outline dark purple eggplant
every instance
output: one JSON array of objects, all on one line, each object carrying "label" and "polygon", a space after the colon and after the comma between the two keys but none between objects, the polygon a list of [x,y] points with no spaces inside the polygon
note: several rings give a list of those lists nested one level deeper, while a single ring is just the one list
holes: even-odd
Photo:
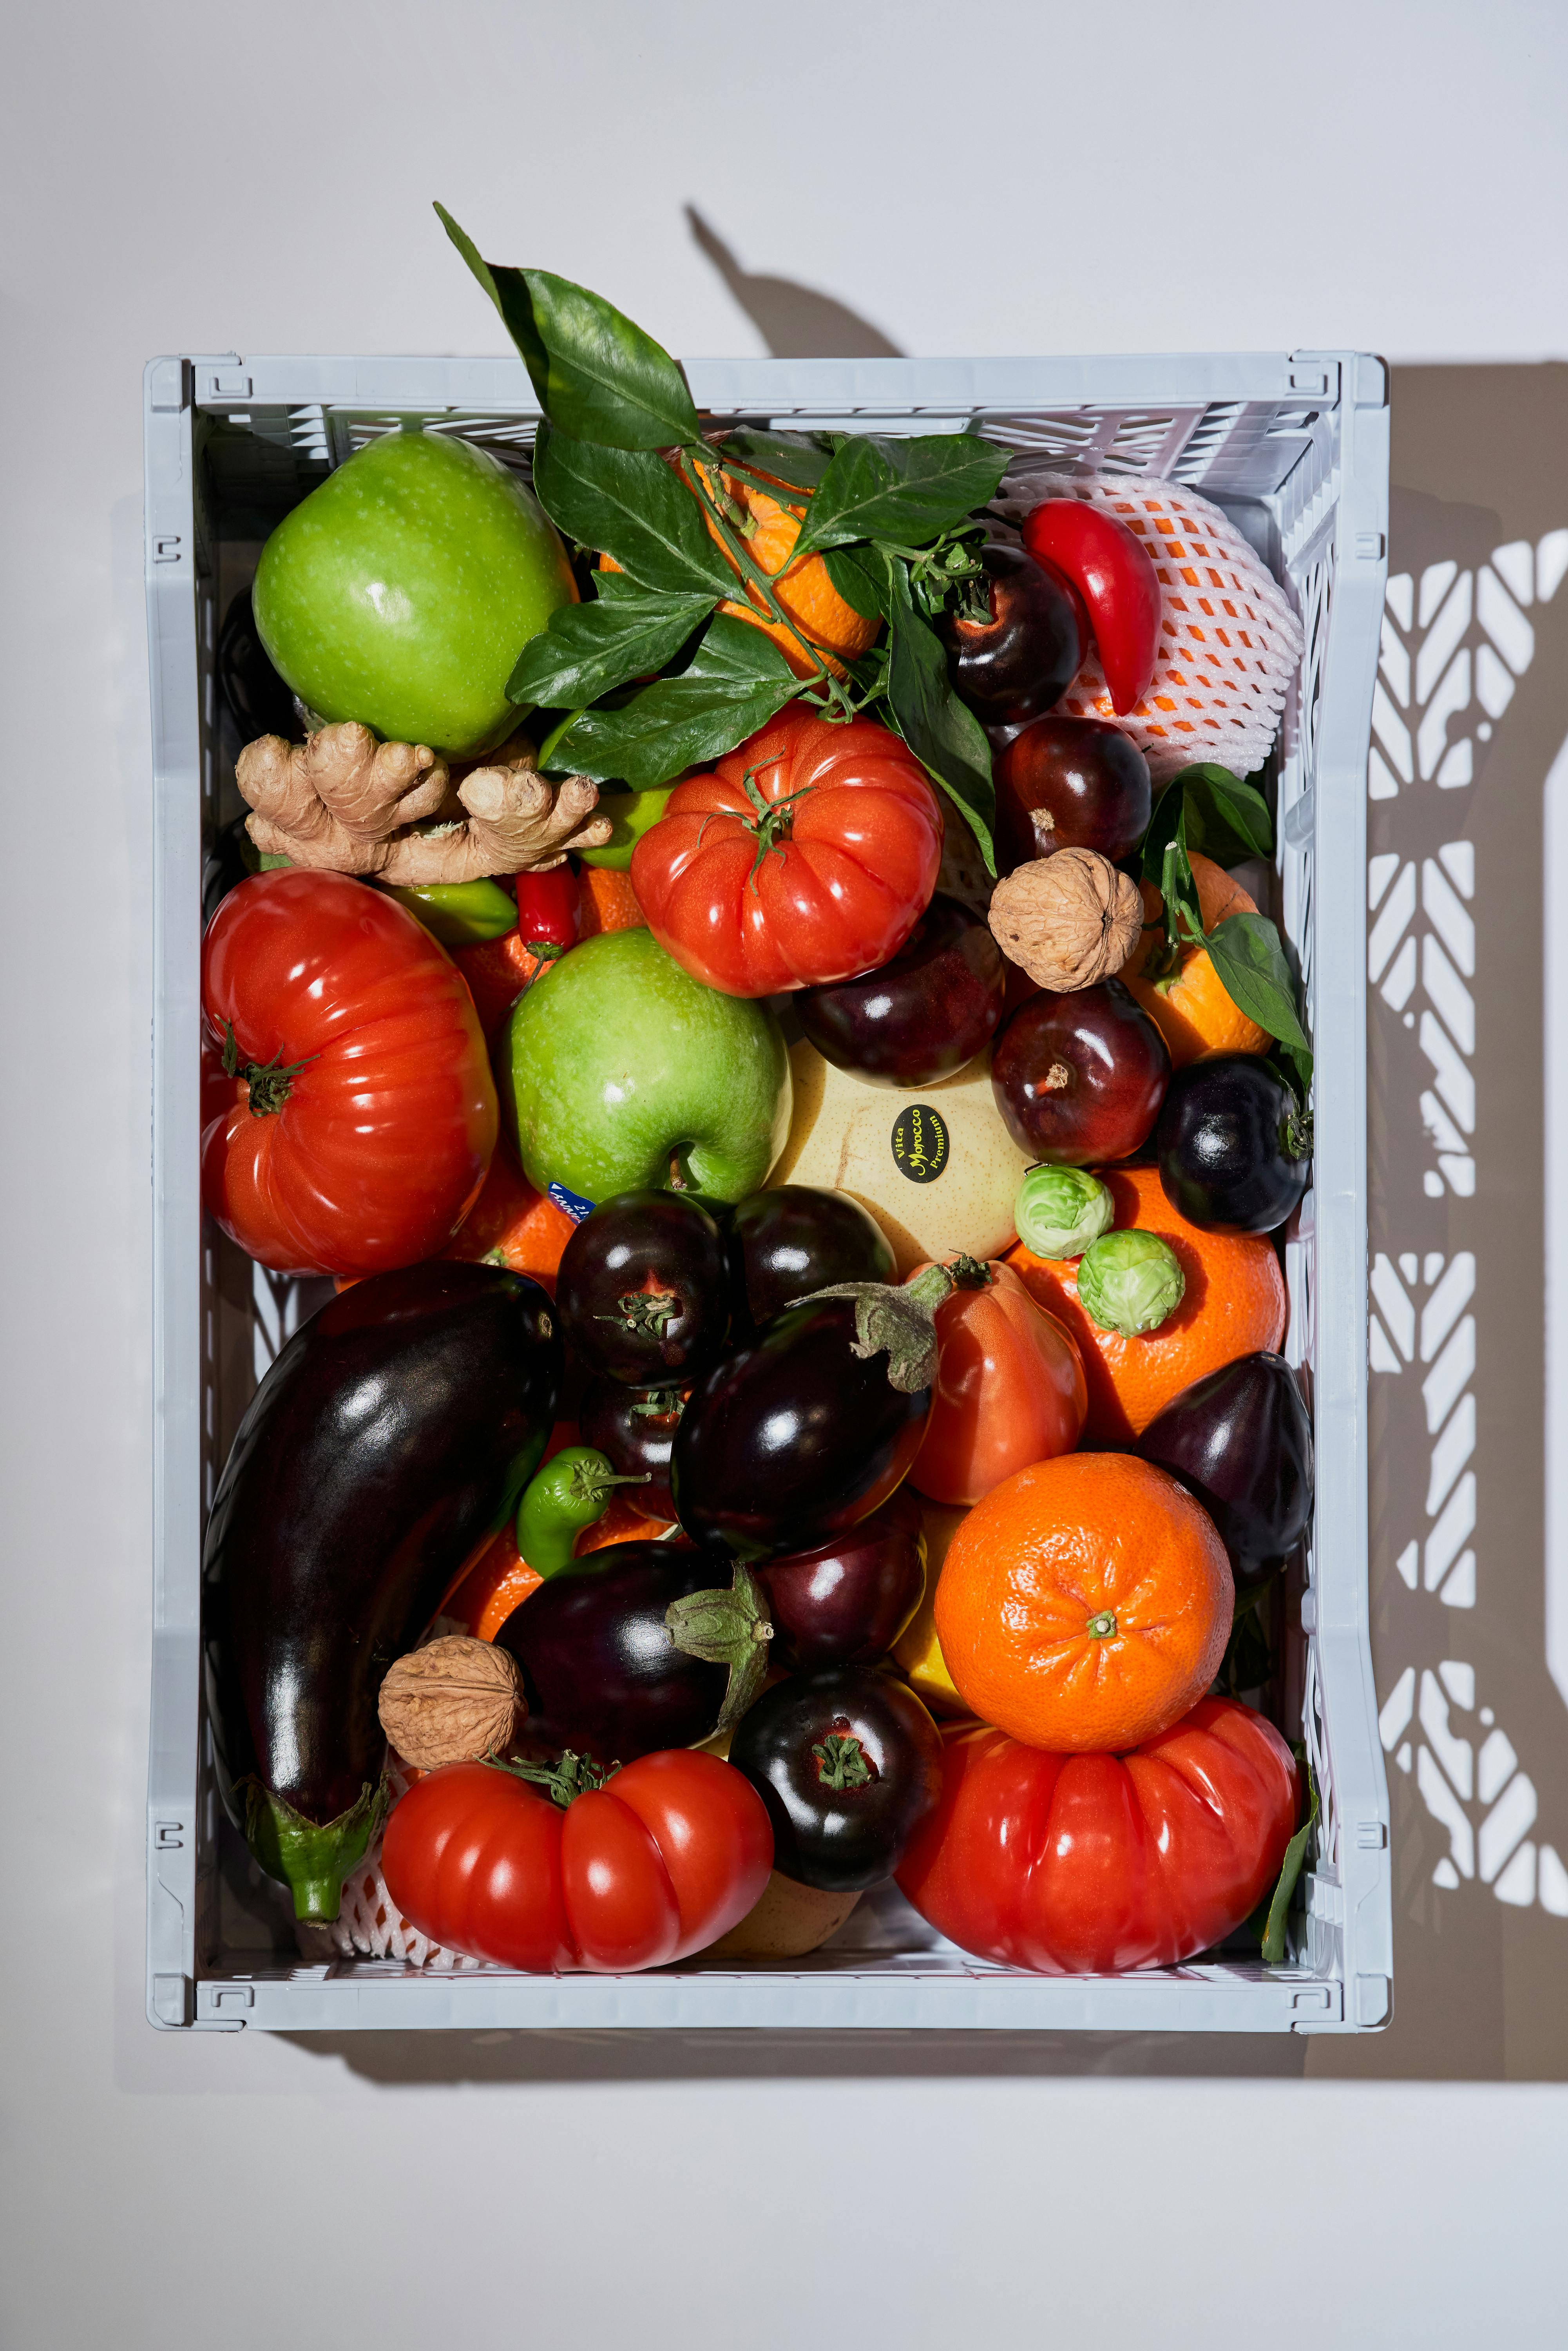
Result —
[{"label": "dark purple eggplant", "polygon": [[838,1664],[868,1665],[887,1655],[912,1620],[925,1594],[927,1552],[922,1511],[906,1486],[879,1510],[848,1531],[810,1549],[756,1563],[752,1572],[774,1629],[777,1653],[801,1669]]},{"label": "dark purple eggplant", "polygon": [[927,1709],[908,1686],[884,1674],[848,1666],[794,1675],[768,1688],[739,1720],[728,1758],[762,1796],[774,1833],[775,1867],[800,1884],[846,1893],[884,1882],[895,1872],[913,1836],[941,1798],[942,1737]]},{"label": "dark purple eggplant", "polygon": [[595,1373],[636,1386],[690,1380],[714,1363],[727,1340],[730,1308],[725,1247],[718,1225],[700,1204],[666,1190],[631,1190],[604,1201],[576,1228],[561,1256],[556,1284],[557,1301],[573,1353]]},{"label": "dark purple eggplant", "polygon": [[1259,1056],[1239,1052],[1195,1061],[1173,1073],[1153,1136],[1163,1189],[1178,1214],[1201,1229],[1262,1233],[1282,1225],[1302,1199],[1310,1176],[1312,1123],[1291,1087]]},{"label": "dark purple eggplant", "polygon": [[670,1481],[670,1464],[674,1438],[685,1404],[685,1393],[679,1385],[648,1389],[632,1388],[607,1378],[595,1378],[586,1388],[576,1416],[583,1443],[602,1452],[621,1477],[643,1480],[632,1498],[650,1518],[675,1516]]},{"label": "dark purple eggplant", "polygon": [[1143,1432],[1135,1450],[1176,1477],[1206,1510],[1226,1546],[1238,1582],[1254,1578],[1294,1550],[1311,1520],[1313,1486],[1313,1451],[1310,1421],[1294,1375],[1283,1357],[1263,1351],[1242,1357],[1184,1389]]},{"label": "dark purple eggplant", "polygon": [[416,1645],[465,1558],[507,1520],[545,1447],[558,1405],[563,1355],[551,1301],[538,1283],[492,1265],[432,1262],[364,1280],[321,1309],[286,1346],[261,1384],[238,1430],[210,1513],[203,1566],[203,1635],[209,1709],[224,1802],[262,1867],[292,1888],[298,1917],[327,1921],[337,1917],[342,1876],[361,1855],[379,1818],[384,1740],[376,1717],[380,1684],[392,1661]]},{"label": "dark purple eggplant", "polygon": [[[671,1609],[699,1593],[730,1596],[731,1568],[716,1566],[712,1554],[671,1543],[643,1541],[606,1546],[556,1573],[507,1617],[497,1636],[521,1667],[528,1711],[518,1742],[539,1753],[586,1752],[606,1766],[664,1749],[695,1744],[717,1728],[732,1674],[727,1661],[679,1646],[667,1621]],[[765,1658],[766,1625],[758,1624],[758,1671]]]},{"label": "dark purple eggplant", "polygon": [[752,1195],[736,1207],[730,1225],[728,1249],[737,1335],[753,1335],[796,1301],[821,1289],[848,1281],[891,1281],[896,1270],[894,1252],[874,1217],[852,1195],[807,1186],[784,1185]]},{"label": "dark purple eggplant", "polygon": [[872,1083],[906,1091],[933,1085],[956,1074],[990,1043],[1005,1011],[1007,963],[986,921],[953,898],[936,895],[899,954],[880,967],[846,982],[801,988],[792,1005],[808,1039],[831,1063]]},{"label": "dark purple eggplant", "polygon": [[[748,1556],[804,1548],[855,1526],[887,1500],[913,1463],[930,1410],[930,1385],[895,1386],[894,1367],[877,1339],[863,1355],[863,1301],[832,1298],[802,1304],[773,1319],[754,1344],[722,1362],[693,1393],[678,1428],[672,1458],[674,1493],[682,1526],[701,1543],[724,1543]],[[905,1362],[897,1375],[915,1377]]]}]

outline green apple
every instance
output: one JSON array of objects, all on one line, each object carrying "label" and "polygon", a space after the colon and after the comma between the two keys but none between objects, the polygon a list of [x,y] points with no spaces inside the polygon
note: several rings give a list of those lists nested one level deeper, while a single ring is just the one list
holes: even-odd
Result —
[{"label": "green apple", "polygon": [[358,720],[387,739],[421,743],[456,758],[489,749],[513,729],[521,715],[505,689],[523,646],[578,592],[561,540],[524,485],[492,455],[460,440],[415,428],[376,438],[337,469],[277,527],[263,549],[254,588],[256,628],[275,667],[308,708],[325,720]]},{"label": "green apple", "polygon": [[761,1186],[789,1132],[791,1102],[789,1063],[779,1026],[763,1002],[721,995],[687,976],[643,927],[596,935],[575,946],[528,988],[514,1008],[499,1057],[525,1171],[540,1191],[555,1184],[593,1205],[631,1187],[686,1188],[713,1203],[737,1202]]}]

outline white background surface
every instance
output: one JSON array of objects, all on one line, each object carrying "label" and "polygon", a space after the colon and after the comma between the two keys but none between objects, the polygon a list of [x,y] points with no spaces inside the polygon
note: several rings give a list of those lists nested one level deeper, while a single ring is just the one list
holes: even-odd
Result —
[{"label": "white background surface", "polygon": [[453,2081],[386,2082],[300,2043],[153,2035],[141,2021],[141,1837],[148,1573],[148,799],[140,546],[140,367],[157,350],[498,350],[498,329],[426,209],[437,194],[497,256],[544,263],[611,294],[678,351],[752,351],[758,339],[688,237],[681,207],[694,202],[749,266],[831,291],[917,353],[1360,344],[1402,358],[1560,354],[1568,19],[1555,5],[1060,6],[612,5],[152,5],[131,10],[61,5],[11,16],[5,37],[4,564],[0,570],[6,847],[3,904],[5,1670],[0,1697],[5,1870],[0,2334],[9,2351],[363,2340],[388,2350],[475,2335],[597,2351],[794,2346],[829,2331],[864,2343],[1207,2344],[1222,2332],[1354,2344],[1551,2339],[1568,2092],[1096,2075],[1298,2066],[1300,2051],[1130,2047],[1045,2052],[1036,2079],[897,2077],[896,2062],[775,2049],[737,2077],[684,2045],[618,2064],[613,2048],[445,2052]]}]

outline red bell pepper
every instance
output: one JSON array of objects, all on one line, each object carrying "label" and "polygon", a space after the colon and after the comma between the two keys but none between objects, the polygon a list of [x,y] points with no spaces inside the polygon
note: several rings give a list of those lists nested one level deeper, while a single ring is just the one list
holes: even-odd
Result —
[{"label": "red bell pepper", "polygon": [[1022,527],[1022,539],[1031,557],[1057,567],[1080,590],[1087,606],[1113,709],[1120,716],[1134,710],[1149,688],[1155,671],[1162,610],[1161,588],[1152,558],[1140,538],[1117,517],[1085,502],[1071,497],[1047,500],[1030,512]]}]

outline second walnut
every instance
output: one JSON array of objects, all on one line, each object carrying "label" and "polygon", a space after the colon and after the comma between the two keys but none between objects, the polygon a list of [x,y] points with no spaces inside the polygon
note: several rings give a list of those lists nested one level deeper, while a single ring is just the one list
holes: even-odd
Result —
[{"label": "second walnut", "polygon": [[1019,867],[998,883],[989,909],[989,925],[1004,953],[1042,987],[1056,992],[1074,992],[1106,979],[1123,969],[1139,943],[1144,917],[1142,897],[1134,881],[1096,851],[1072,847]]}]

